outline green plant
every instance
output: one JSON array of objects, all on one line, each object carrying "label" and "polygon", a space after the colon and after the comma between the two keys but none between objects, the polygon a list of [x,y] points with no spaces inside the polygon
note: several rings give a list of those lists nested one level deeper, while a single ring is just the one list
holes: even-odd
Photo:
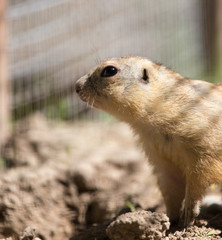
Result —
[{"label": "green plant", "polygon": [[125,206],[130,209],[131,213],[132,212],[136,211],[136,205],[138,204],[136,204],[131,201],[131,197],[129,196],[128,196],[125,202]]}]

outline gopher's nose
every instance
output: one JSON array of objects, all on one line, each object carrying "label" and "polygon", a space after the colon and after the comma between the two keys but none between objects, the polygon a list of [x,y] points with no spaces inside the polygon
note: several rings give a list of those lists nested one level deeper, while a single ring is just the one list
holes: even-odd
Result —
[{"label": "gopher's nose", "polygon": [[78,94],[82,91],[87,80],[87,75],[86,75],[82,77],[78,80],[77,81],[75,85],[75,89],[77,94]]},{"label": "gopher's nose", "polygon": [[82,91],[83,85],[83,81],[81,77],[76,83],[75,89],[76,87],[76,93],[78,94]]},{"label": "gopher's nose", "polygon": [[75,87],[76,93],[79,94],[82,88],[81,89],[81,85],[80,81],[77,81]]}]

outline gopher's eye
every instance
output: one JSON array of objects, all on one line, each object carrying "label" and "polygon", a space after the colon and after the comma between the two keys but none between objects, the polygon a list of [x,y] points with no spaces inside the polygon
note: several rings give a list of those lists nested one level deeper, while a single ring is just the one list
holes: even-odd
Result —
[{"label": "gopher's eye", "polygon": [[108,66],[104,68],[101,74],[101,77],[109,77],[113,76],[118,72],[117,68],[116,68],[112,66]]}]

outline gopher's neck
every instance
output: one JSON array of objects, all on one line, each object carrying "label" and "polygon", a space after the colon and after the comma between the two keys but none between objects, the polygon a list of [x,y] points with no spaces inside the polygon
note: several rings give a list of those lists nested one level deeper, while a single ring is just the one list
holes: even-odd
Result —
[{"label": "gopher's neck", "polygon": [[[142,147],[151,162],[155,162],[155,166],[158,162],[163,166],[165,161],[167,165],[172,164],[178,166],[181,170],[181,175],[185,170],[186,166],[186,162],[193,158],[194,153],[191,148],[189,151],[187,151],[189,143],[183,142],[183,140],[178,136],[161,131],[161,129],[157,127],[149,125],[131,125],[134,131],[139,138],[139,141],[142,145]],[[160,167],[162,166],[157,165]]]}]

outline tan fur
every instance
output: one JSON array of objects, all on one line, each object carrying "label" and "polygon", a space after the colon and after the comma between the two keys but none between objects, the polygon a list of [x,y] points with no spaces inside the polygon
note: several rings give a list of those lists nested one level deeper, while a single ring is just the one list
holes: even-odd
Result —
[{"label": "tan fur", "polygon": [[[168,215],[172,221],[178,220],[180,217],[186,226],[192,223],[198,212],[198,204],[202,197],[206,189],[210,184],[222,181],[222,85],[216,85],[198,80],[193,80],[184,78],[179,74],[161,65],[153,63],[147,59],[138,57],[125,57],[109,59],[104,61],[100,64],[87,75],[78,80],[76,85],[80,98],[94,107],[101,109],[130,124],[133,129],[139,136],[140,140],[157,177],[159,186],[165,201]],[[116,75],[109,77],[101,77],[102,70],[108,66],[115,66],[118,70]],[[150,81],[146,83],[142,80],[144,69],[146,70]],[[180,213],[182,203],[185,198],[184,207],[181,216]]]}]

